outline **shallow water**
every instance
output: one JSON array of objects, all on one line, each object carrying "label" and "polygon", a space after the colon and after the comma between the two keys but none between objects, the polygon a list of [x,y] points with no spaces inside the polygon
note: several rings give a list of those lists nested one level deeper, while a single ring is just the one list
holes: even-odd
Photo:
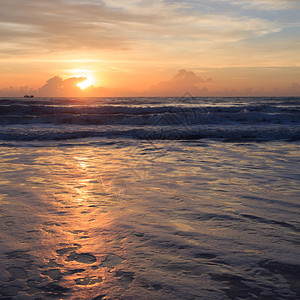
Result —
[{"label": "shallow water", "polygon": [[276,141],[264,143],[245,142],[231,143],[209,140],[179,141],[86,138],[74,141],[29,141],[20,143],[2,144],[0,151],[0,207],[1,225],[0,252],[0,299],[300,299],[299,281],[300,267],[299,241],[300,217],[299,189],[300,143]]}]

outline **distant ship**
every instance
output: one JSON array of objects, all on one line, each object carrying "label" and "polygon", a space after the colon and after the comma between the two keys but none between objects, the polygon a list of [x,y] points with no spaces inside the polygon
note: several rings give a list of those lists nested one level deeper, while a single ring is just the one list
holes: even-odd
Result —
[{"label": "distant ship", "polygon": [[24,95],[24,98],[34,98],[34,95]]}]

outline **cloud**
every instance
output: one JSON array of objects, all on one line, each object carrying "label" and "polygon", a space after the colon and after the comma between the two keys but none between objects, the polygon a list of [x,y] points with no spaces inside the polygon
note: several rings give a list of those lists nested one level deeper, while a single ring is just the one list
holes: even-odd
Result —
[{"label": "cloud", "polygon": [[40,97],[58,97],[77,96],[81,96],[83,91],[76,85],[80,82],[84,81],[87,78],[81,77],[74,77],[63,79],[59,76],[55,76],[47,80],[46,84],[38,89],[34,89],[27,86],[18,88],[11,87],[6,89],[0,90],[0,96],[17,97],[22,97],[23,95],[30,94]]},{"label": "cloud", "polygon": [[92,85],[82,90],[76,85],[81,82],[87,79],[84,77],[71,77],[63,80],[60,76],[56,76],[47,80],[46,84],[40,88],[36,90],[32,90],[31,94],[34,94],[39,97],[106,97],[111,96],[115,97],[132,96],[136,95],[136,91],[131,91],[127,89],[111,88],[100,87],[96,87]]},{"label": "cloud", "polygon": [[[19,0],[15,0],[13,4],[10,0],[1,0],[1,7],[0,15],[1,23],[1,32],[3,37],[2,42],[11,42],[14,47],[21,46],[21,53],[27,52],[33,49],[39,50],[40,53],[49,53],[62,50],[79,49],[84,49],[94,47],[98,49],[109,48],[117,48],[124,44],[124,39],[113,30],[110,27],[114,20],[120,22],[125,17],[117,13],[91,1],[87,2],[65,0],[48,0],[44,1],[34,0],[27,1]],[[12,36],[14,41],[12,42]]]},{"label": "cloud", "polygon": [[298,0],[250,0],[252,1],[246,0],[222,0],[230,3],[241,6],[245,9],[249,9],[266,10],[276,10],[274,11],[281,10],[287,10],[295,8],[300,5]]},{"label": "cloud", "polygon": [[274,95],[285,96],[300,96],[300,83],[294,82],[293,84],[286,89],[276,88],[273,91]]},{"label": "cloud", "polygon": [[58,96],[67,96],[80,95],[81,93],[80,88],[76,85],[79,83],[87,79],[84,77],[74,77],[68,78],[64,80],[60,77],[59,76],[55,76],[47,81],[45,85],[38,89],[36,93],[39,96],[45,97]]},{"label": "cloud", "polygon": [[61,77],[57,76],[56,76],[52,78],[48,80],[47,80],[46,84],[39,89],[38,91],[41,96],[55,96],[62,93],[63,89],[63,80]]},{"label": "cloud", "polygon": [[22,96],[26,94],[33,94],[39,97],[69,97],[67,96],[78,97],[82,96],[101,97],[112,96],[112,97],[135,96],[179,96],[189,91],[194,96],[206,94],[207,89],[204,85],[214,82],[211,78],[204,79],[193,72],[182,69],[175,74],[171,80],[159,83],[148,90],[139,92],[123,88],[108,88],[91,86],[83,90],[82,90],[76,85],[80,82],[85,80],[87,78],[81,77],[73,77],[64,79],[59,76],[55,76],[49,79],[42,87],[35,90],[25,87],[18,89],[11,88],[0,91],[0,96]]},{"label": "cloud", "polygon": [[300,82],[295,82],[288,86],[281,88],[279,84],[277,88],[270,87],[266,88],[259,86],[238,88],[238,85],[230,86],[223,88],[218,87],[218,84],[211,78],[204,78],[198,75],[193,72],[182,69],[177,72],[170,80],[159,83],[146,90],[140,92],[124,88],[111,88],[90,86],[82,91],[76,84],[86,79],[83,77],[72,77],[64,79],[59,76],[55,76],[51,78],[40,88],[34,89],[27,86],[19,88],[12,87],[0,90],[0,97],[21,97],[27,94],[32,94],[38,97],[140,97],[138,96],[147,97],[153,96],[162,97],[166,96],[173,97],[180,97],[189,92],[193,96],[243,96],[247,97],[252,96],[300,96]]},{"label": "cloud", "polygon": [[204,79],[193,72],[183,69],[178,71],[178,72],[172,79],[168,81],[162,82],[154,86],[152,86],[148,92],[150,95],[169,96],[180,96],[187,92],[188,92],[195,96],[206,94],[207,88],[203,85],[213,82],[212,78]]},{"label": "cloud", "polygon": [[[159,45],[167,49],[169,43],[176,45],[184,45],[187,40],[191,43],[198,41],[209,41],[213,43],[227,41],[234,41],[280,31],[281,27],[275,22],[256,17],[232,15],[225,10],[214,14],[197,9],[187,11],[186,6],[193,5],[191,1],[173,2],[160,0],[146,1],[129,0],[119,1],[96,1],[88,0],[84,1],[66,0],[32,0],[28,1],[20,0],[2,0],[0,14],[0,32],[1,36],[0,49],[2,57],[12,57],[24,55],[47,55],[64,51],[76,52],[111,49],[119,51],[142,50],[149,49],[151,45]],[[214,0],[207,4],[215,7]]]},{"label": "cloud", "polygon": [[26,86],[18,88],[12,87],[11,87],[3,89],[0,90],[0,97],[21,97],[24,95],[33,95],[37,92],[34,89],[27,86]]}]

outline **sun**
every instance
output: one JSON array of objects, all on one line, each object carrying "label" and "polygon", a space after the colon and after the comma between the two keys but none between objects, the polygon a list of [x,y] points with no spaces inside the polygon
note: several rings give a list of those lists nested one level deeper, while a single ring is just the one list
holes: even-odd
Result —
[{"label": "sun", "polygon": [[66,71],[73,77],[78,78],[83,80],[76,84],[79,88],[83,90],[93,85],[95,85],[96,81],[96,80],[94,76],[95,71],[93,70],[75,68],[73,69],[67,69]]},{"label": "sun", "polygon": [[86,78],[85,80],[78,83],[77,85],[81,90],[82,88],[82,90],[87,88],[93,85],[94,83],[94,79],[90,76],[81,76]]}]

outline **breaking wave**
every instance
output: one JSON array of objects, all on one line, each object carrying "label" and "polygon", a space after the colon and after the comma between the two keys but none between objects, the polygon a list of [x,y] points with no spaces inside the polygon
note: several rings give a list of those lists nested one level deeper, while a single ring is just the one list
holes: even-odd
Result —
[{"label": "breaking wave", "polygon": [[77,99],[61,98],[48,98],[29,100],[18,98],[7,99],[3,98],[0,101],[0,140],[52,140],[75,139],[89,137],[120,137],[136,139],[164,139],[168,140],[201,139],[205,138],[212,139],[221,139],[237,141],[242,140],[258,140],[262,141],[279,140],[300,140],[300,98],[190,98],[186,99],[180,98],[122,98],[108,99],[94,98],[81,101]]}]

